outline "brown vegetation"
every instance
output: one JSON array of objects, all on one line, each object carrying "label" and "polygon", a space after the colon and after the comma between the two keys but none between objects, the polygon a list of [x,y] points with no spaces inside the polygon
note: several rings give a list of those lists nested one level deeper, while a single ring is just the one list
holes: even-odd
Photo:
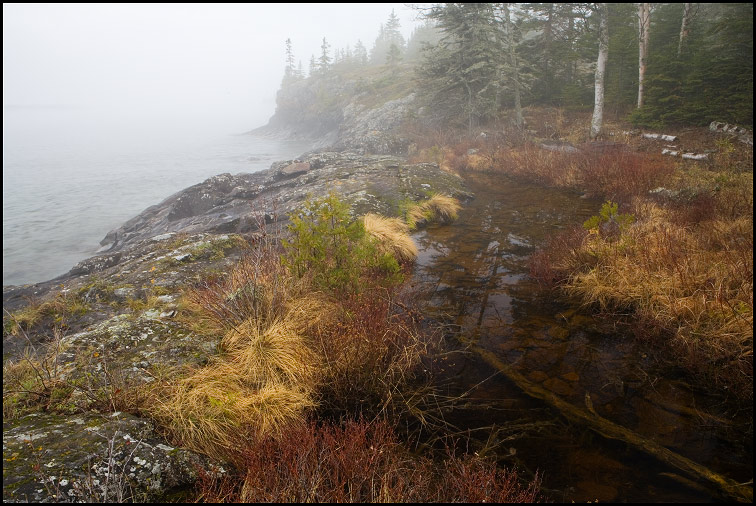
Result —
[{"label": "brown vegetation", "polygon": [[[717,149],[709,161],[693,162],[660,155],[658,143],[624,133],[615,136],[617,142],[582,144],[582,120],[551,111],[530,111],[530,127],[541,136],[561,140],[525,141],[522,136],[488,135],[444,145],[418,144],[414,159],[439,162],[456,171],[487,171],[528,180],[543,185],[574,189],[592,197],[618,202],[622,213],[633,214],[634,225],[619,227],[613,218],[591,231],[578,226],[553,237],[531,257],[531,274],[541,281],[562,286],[569,294],[615,318],[632,313],[634,331],[644,338],[654,337],[670,350],[670,358],[720,392],[730,392],[743,401],[752,399],[753,305],[753,148],[726,138],[716,138],[704,129],[687,132],[680,139],[689,151],[703,152],[714,144]],[[571,140],[578,150],[562,140]]]},{"label": "brown vegetation", "polygon": [[381,253],[390,253],[400,262],[412,262],[417,256],[418,252],[417,247],[409,235],[409,226],[398,218],[390,218],[370,213],[364,216],[363,220],[366,233],[377,240]]},{"label": "brown vegetation", "polygon": [[398,442],[394,430],[384,421],[368,422],[362,421],[348,421],[340,426],[311,424],[288,432],[281,437],[260,439],[244,451],[244,461],[239,477],[222,478],[208,474],[202,476],[201,499],[208,502],[497,502],[535,502],[538,498],[537,481],[527,486],[520,486],[516,472],[499,469],[493,462],[474,457],[457,457],[449,455],[442,463],[412,455]]},{"label": "brown vegetation", "polygon": [[[538,483],[521,488],[515,475],[474,457],[446,459],[441,463],[413,456],[398,442],[394,426],[402,425],[404,433],[443,428],[439,418],[427,412],[433,390],[425,363],[439,348],[441,336],[424,328],[411,302],[412,296],[401,285],[376,282],[373,267],[357,273],[358,282],[347,281],[332,294],[313,284],[309,270],[298,275],[284,264],[284,252],[275,238],[266,235],[227,275],[204,281],[185,294],[182,319],[196,331],[220,337],[221,354],[210,363],[155,389],[155,401],[146,411],[181,445],[233,463],[237,473],[228,479],[206,474],[201,489],[202,499],[216,501],[395,501],[424,500],[534,500]],[[363,220],[366,233],[378,243],[374,254],[396,256],[408,263],[417,252],[402,221],[368,214]],[[450,199],[439,197],[430,208],[447,217],[456,209]]]},{"label": "brown vegetation", "polygon": [[443,194],[433,194],[427,199],[419,203],[410,205],[406,210],[405,215],[405,219],[410,229],[412,230],[430,223],[439,223],[444,224],[449,223],[457,218],[458,211],[461,209],[461,205],[457,199]]}]

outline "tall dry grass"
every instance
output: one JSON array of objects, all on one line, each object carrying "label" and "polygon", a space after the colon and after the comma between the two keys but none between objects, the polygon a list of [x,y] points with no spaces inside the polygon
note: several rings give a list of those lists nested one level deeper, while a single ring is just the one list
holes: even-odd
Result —
[{"label": "tall dry grass", "polygon": [[456,199],[447,195],[441,194],[433,194],[430,198],[408,207],[405,212],[405,219],[410,229],[412,230],[430,223],[440,223],[445,224],[455,220],[461,207],[460,202]]},{"label": "tall dry grass", "polygon": [[260,383],[255,376],[248,378],[235,362],[220,361],[197,371],[193,374],[170,385],[149,410],[150,414],[184,446],[221,460],[239,461],[239,450],[243,447],[262,437],[279,435],[292,428],[305,423],[307,411],[315,407],[312,393],[287,384],[271,381]]},{"label": "tall dry grass", "polygon": [[[354,293],[341,293],[340,300],[315,288],[308,276],[294,276],[283,264],[280,249],[274,246],[274,238],[261,244],[225,274],[199,283],[185,294],[181,318],[197,332],[219,340],[221,354],[209,364],[165,386],[149,412],[184,445],[210,455],[238,462],[240,450],[267,436],[275,437],[302,424],[312,416],[326,416],[334,419],[359,413],[373,416],[410,417],[417,404],[413,382],[421,383],[419,374],[422,357],[430,351],[429,336],[400,308],[405,306],[398,298],[398,287],[362,280],[364,289]],[[367,215],[366,227],[378,245],[378,252],[388,252],[410,262],[418,252],[408,234],[408,227],[399,220]],[[367,277],[376,275],[373,271],[362,273]]]},{"label": "tall dry grass", "polygon": [[691,226],[674,222],[672,210],[639,198],[635,203],[636,224],[623,231],[619,239],[610,240],[597,234],[590,235],[578,246],[578,255],[593,258],[594,265],[581,271],[573,268],[564,289],[571,294],[604,310],[632,310],[639,322],[646,323],[635,327],[649,332],[655,328],[661,336],[671,336],[668,342],[681,364],[688,369],[736,392],[739,397],[752,397],[753,318],[753,216],[743,216],[733,219],[710,219]]},{"label": "tall dry grass", "polygon": [[414,261],[418,254],[417,246],[409,235],[409,226],[401,220],[397,218],[390,218],[370,213],[363,217],[365,232],[376,240],[381,253],[390,253],[400,262],[409,262]]}]

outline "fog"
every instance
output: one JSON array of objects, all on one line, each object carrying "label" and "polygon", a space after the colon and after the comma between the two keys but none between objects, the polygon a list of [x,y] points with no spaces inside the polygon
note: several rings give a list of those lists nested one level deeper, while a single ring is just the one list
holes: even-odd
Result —
[{"label": "fog", "polygon": [[318,56],[323,36],[333,49],[353,46],[359,38],[369,50],[393,8],[401,20],[403,35],[410,36],[416,13],[402,4],[164,4],[160,5],[86,4],[3,4],[3,74],[4,132],[7,126],[6,107],[63,107],[82,110],[90,123],[117,126],[119,131],[170,130],[179,133],[236,133],[265,124],[275,110],[275,95],[283,76],[285,39],[291,38],[296,59],[307,70],[311,54]]}]

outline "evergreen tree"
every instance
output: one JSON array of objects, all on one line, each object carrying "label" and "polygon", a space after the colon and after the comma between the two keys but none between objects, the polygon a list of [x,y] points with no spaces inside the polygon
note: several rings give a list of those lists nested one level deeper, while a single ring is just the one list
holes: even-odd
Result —
[{"label": "evergreen tree", "polygon": [[322,41],[321,50],[321,55],[318,61],[318,71],[325,74],[330,67],[332,59],[329,55],[330,46],[327,42],[325,36]]},{"label": "evergreen tree", "polygon": [[633,107],[637,106],[639,74],[639,40],[637,10],[637,5],[625,3],[623,4],[609,4],[609,58],[607,62],[605,80],[605,101],[607,114],[611,112],[615,118],[630,111]]},{"label": "evergreen tree", "polygon": [[292,47],[292,43],[290,38],[287,38],[285,42],[285,51],[286,57],[285,76],[288,77],[293,77],[294,71],[294,57]]},{"label": "evergreen tree", "polygon": [[387,62],[388,54],[391,50],[392,45],[396,45],[400,56],[404,48],[405,42],[400,30],[400,22],[398,17],[392,8],[392,10],[386,25],[381,25],[378,36],[371,53],[371,60],[373,64],[381,64]]},{"label": "evergreen tree", "polygon": [[366,65],[368,62],[368,56],[367,51],[362,41],[358,39],[357,43],[355,44],[354,53],[354,58],[357,64],[362,65]]},{"label": "evergreen tree", "polygon": [[633,113],[630,118],[638,125],[659,127],[668,124],[706,124],[718,120],[750,125],[753,121],[753,4],[700,4],[698,16],[688,16],[684,45],[680,45],[680,34],[685,12],[680,4],[659,4],[655,11],[651,34],[651,40],[644,107]]},{"label": "evergreen tree", "polygon": [[392,67],[396,67],[401,59],[401,51],[398,46],[394,42],[391,46],[387,54],[386,59],[386,64]]},{"label": "evergreen tree", "polygon": [[500,91],[502,70],[507,56],[497,24],[492,4],[455,4],[435,5],[426,15],[435,22],[443,34],[437,46],[427,52],[426,57],[419,71],[426,94],[441,114],[450,118],[463,113],[470,131],[484,118],[495,116]]},{"label": "evergreen tree", "polygon": [[522,16],[522,31],[528,33],[528,37],[519,46],[519,54],[523,61],[523,68],[532,75],[531,95],[535,103],[542,103],[573,106],[593,103],[593,73],[588,70],[595,60],[596,32],[590,29],[590,15],[589,4],[532,3],[525,4]]},{"label": "evergreen tree", "polygon": [[317,71],[317,64],[314,55],[311,55],[311,57],[309,65],[309,71],[308,75],[311,77],[314,76]]},{"label": "evergreen tree", "polygon": [[442,35],[432,20],[427,20],[414,30],[407,43],[404,58],[405,61],[410,61],[420,59],[424,49],[437,45]]}]

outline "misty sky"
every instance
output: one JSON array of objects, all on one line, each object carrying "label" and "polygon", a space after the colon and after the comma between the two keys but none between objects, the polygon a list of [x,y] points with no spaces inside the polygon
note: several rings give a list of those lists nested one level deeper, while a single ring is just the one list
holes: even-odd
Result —
[{"label": "misty sky", "polygon": [[201,122],[218,130],[240,132],[265,124],[274,111],[276,92],[283,76],[285,39],[291,38],[295,55],[307,71],[311,54],[319,55],[322,38],[326,37],[332,48],[352,46],[359,38],[370,51],[381,24],[385,22],[393,8],[400,18],[405,39],[411,33],[416,13],[402,4],[9,4],[3,4],[3,106],[53,105],[81,107],[129,119],[164,122]]}]

